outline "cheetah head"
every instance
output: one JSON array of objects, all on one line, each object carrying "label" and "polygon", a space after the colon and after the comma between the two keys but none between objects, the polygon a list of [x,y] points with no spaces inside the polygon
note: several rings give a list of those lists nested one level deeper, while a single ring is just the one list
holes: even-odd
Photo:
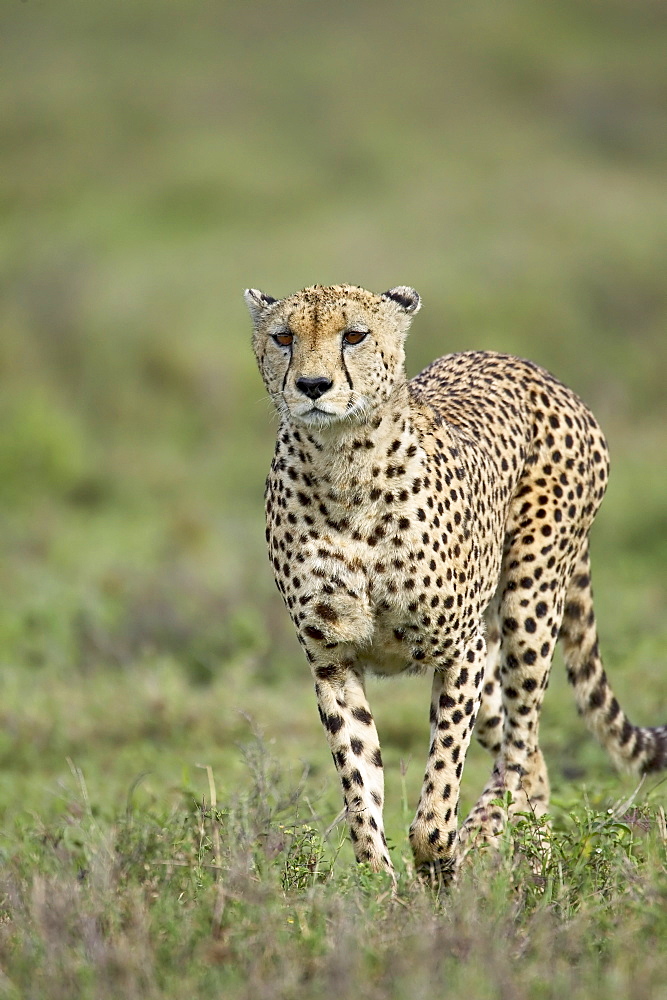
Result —
[{"label": "cheetah head", "polygon": [[372,419],[377,410],[404,381],[404,342],[412,317],[420,308],[420,297],[414,289],[400,285],[380,295],[349,285],[313,286],[279,301],[255,289],[246,290],[245,299],[254,323],[253,347],[264,382],[281,417],[314,428],[323,428],[347,422],[361,423]]}]

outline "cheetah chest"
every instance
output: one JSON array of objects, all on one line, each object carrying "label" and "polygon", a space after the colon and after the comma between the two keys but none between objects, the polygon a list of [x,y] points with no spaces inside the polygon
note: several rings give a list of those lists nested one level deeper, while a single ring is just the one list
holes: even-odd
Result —
[{"label": "cheetah chest", "polygon": [[356,513],[343,528],[314,524],[301,533],[288,532],[289,548],[285,544],[285,534],[271,527],[268,539],[277,582],[300,635],[315,640],[334,657],[349,654],[374,673],[391,674],[420,667],[444,667],[458,655],[478,622],[482,597],[472,584],[466,585],[459,567],[470,563],[475,544],[472,536],[445,547],[431,518],[420,518],[416,510],[386,510],[379,509]]}]

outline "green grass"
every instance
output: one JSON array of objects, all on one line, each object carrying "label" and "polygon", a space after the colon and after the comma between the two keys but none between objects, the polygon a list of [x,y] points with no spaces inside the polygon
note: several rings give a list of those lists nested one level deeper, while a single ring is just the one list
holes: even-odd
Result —
[{"label": "green grass", "polygon": [[[102,5],[8,1],[0,14],[0,62],[6,82],[0,102],[0,861],[0,997],[341,996],[384,997],[666,997],[664,784],[642,786],[632,806],[610,813],[633,792],[582,728],[557,657],[541,730],[554,792],[551,860],[535,875],[529,825],[495,858],[477,858],[455,891],[441,899],[412,881],[406,836],[427,750],[428,678],[369,683],[387,767],[387,827],[402,880],[394,902],[384,881],[355,867],[340,825],[327,832],[341,805],[336,779],[318,721],[308,672],[271,579],[263,541],[262,489],[276,425],[255,367],[241,291],[249,284],[280,296],[312,282],[351,281],[375,289],[413,283],[425,300],[407,346],[411,373],[441,353],[473,347],[515,352],[544,364],[581,394],[599,416],[612,445],[612,480],[593,538],[593,569],[603,654],[614,688],[634,722],[667,722],[666,558],[667,182],[664,118],[666,14],[653,0],[576,3],[377,3],[220,5],[172,0]],[[473,746],[465,773],[464,806],[473,802],[489,770],[486,756]],[[260,745],[275,763],[258,761]]]},{"label": "green grass", "polygon": [[603,812],[588,803],[556,812],[553,833],[537,830],[529,816],[518,824],[497,855],[477,857],[454,890],[445,896],[416,882],[409,861],[402,859],[396,895],[387,878],[341,860],[341,833],[326,831],[302,785],[288,786],[265,745],[255,740],[243,748],[247,769],[242,793],[219,801],[213,770],[206,777],[208,796],[197,800],[187,791],[173,808],[139,805],[140,785],[130,788],[125,809],[113,817],[98,817],[82,774],[72,765],[75,792],[60,822],[19,821],[4,851],[0,907],[0,960],[10,976],[0,984],[4,996],[95,997],[209,996],[306,998],[334,991],[340,996],[426,997],[446,987],[449,995],[544,997],[659,997],[664,996],[664,950],[644,944],[664,940],[667,926],[664,868],[667,855],[665,812],[653,802],[636,806],[631,799]]}]

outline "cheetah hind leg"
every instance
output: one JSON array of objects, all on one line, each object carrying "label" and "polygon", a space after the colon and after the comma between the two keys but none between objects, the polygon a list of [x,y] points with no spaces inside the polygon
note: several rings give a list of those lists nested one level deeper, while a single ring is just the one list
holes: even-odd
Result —
[{"label": "cheetah hind leg", "polygon": [[500,682],[500,658],[501,638],[497,599],[494,597],[485,614],[486,650],[485,672],[480,704],[475,725],[474,734],[480,745],[490,752],[495,760],[501,749],[505,715]]},{"label": "cheetah hind leg", "polygon": [[[475,728],[475,735],[479,743],[492,754],[495,763],[501,750],[505,717],[500,680],[500,659],[501,637],[497,598],[493,599],[485,613],[487,654],[481,701]],[[457,853],[457,868],[473,848],[486,846],[492,849],[498,846],[500,836],[507,823],[507,811],[499,802],[504,802],[505,790],[500,770],[496,765],[489,785],[459,831]],[[510,816],[520,812],[528,813],[538,820],[547,814],[550,794],[549,780],[546,765],[539,746],[531,756],[529,768],[522,781],[522,793],[510,808]],[[535,834],[539,857],[546,858],[549,853],[548,835],[550,824],[543,820]],[[533,863],[534,871],[542,866],[538,863]]]},{"label": "cheetah hind leg", "polygon": [[[551,824],[547,814],[550,790],[546,766],[541,750],[537,746],[527,760],[526,774],[522,777],[520,788],[512,793],[507,792],[502,764],[497,761],[482,795],[459,830],[455,850],[454,872],[458,873],[472,851],[500,851],[504,834],[510,832],[515,858],[526,857],[536,877],[542,875],[550,856],[550,838]],[[518,827],[526,818],[531,825],[520,834]]]},{"label": "cheetah hind leg", "polygon": [[[501,751],[505,716],[500,679],[500,660],[501,640],[500,623],[497,598],[494,598],[485,612],[487,650],[484,685],[475,727],[475,735],[480,745],[491,753],[495,761]],[[550,789],[546,765],[539,747],[531,758],[532,767],[523,778],[523,787],[525,791],[529,810],[537,817],[544,815],[548,809]]]}]

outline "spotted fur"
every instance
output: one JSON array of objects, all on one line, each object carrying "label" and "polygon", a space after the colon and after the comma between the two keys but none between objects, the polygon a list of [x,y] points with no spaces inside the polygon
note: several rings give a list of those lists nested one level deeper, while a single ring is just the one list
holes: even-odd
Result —
[{"label": "spotted fur", "polygon": [[[245,294],[254,323],[254,348],[262,376],[281,419],[266,491],[267,542],[276,580],[312,670],[320,715],[340,779],[356,858],[376,869],[393,870],[383,830],[383,771],[379,740],[364,689],[365,672],[391,674],[418,669],[432,672],[429,755],[419,804],[409,837],[419,867],[449,873],[474,839],[491,840],[508,820],[497,799],[511,800],[510,811],[546,811],[549,795],[547,772],[538,743],[539,714],[556,642],[561,637],[569,677],[584,719],[618,765],[642,773],[667,767],[667,727],[643,728],[631,725],[610,689],[599,656],[588,561],[588,532],[607,485],[607,446],[595,418],[576,395],[539,366],[527,361],[492,352],[468,352],[440,358],[409,382],[404,373],[404,339],[421,300],[413,289],[401,286],[379,296],[357,287],[311,287],[279,301],[252,289]],[[457,833],[460,776],[473,730],[495,759],[491,778],[474,810]]]}]

